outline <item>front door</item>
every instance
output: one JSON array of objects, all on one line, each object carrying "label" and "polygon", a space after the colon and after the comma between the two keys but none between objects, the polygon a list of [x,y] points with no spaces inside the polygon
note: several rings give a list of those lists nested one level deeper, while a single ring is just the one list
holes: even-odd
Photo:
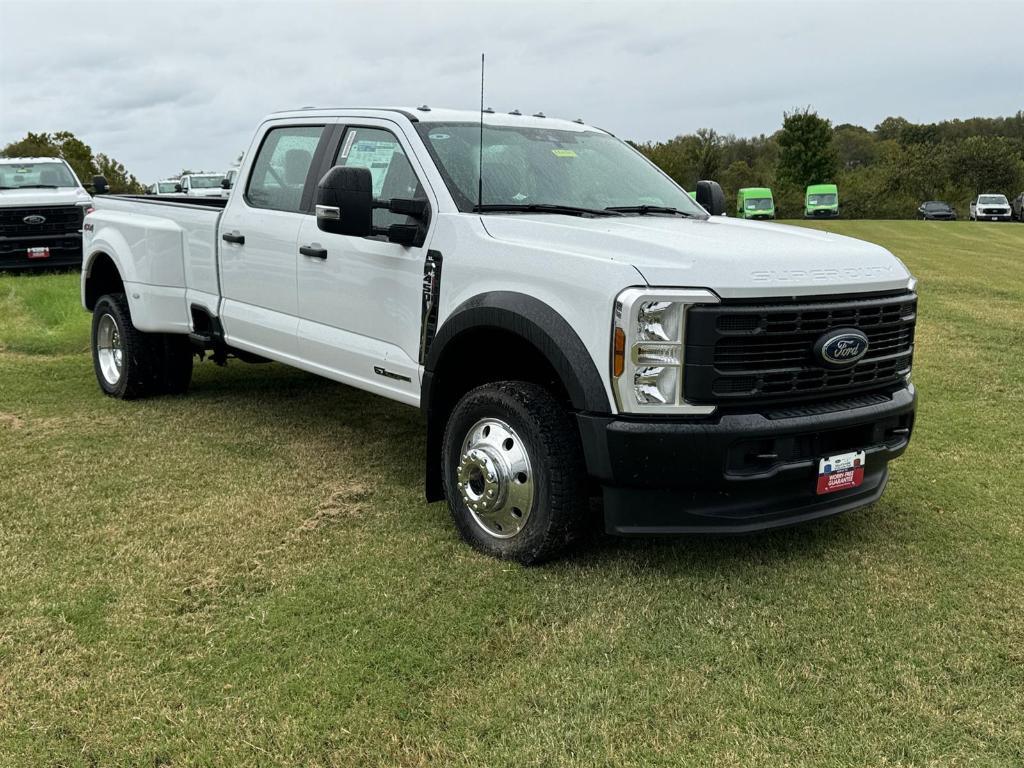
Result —
[{"label": "front door", "polygon": [[[300,224],[298,274],[299,315],[298,344],[301,357],[326,376],[412,404],[419,404],[419,354],[423,279],[430,234],[422,247],[409,247],[389,242],[383,235],[361,238],[327,233],[318,229],[315,217],[308,217]],[[425,176],[399,127],[387,120],[365,120],[340,130],[331,165],[368,167],[371,172],[375,199],[425,198],[436,212],[436,197],[421,181]],[[409,218],[378,209],[374,211],[374,226],[383,228],[396,223],[413,223]]]},{"label": "front door", "polygon": [[262,138],[244,189],[236,189],[222,217],[220,231],[220,256],[222,305],[221,314],[228,343],[276,359],[291,361],[297,356],[298,296],[296,271],[298,234],[302,221],[312,217],[311,198],[312,188],[307,179],[318,147],[327,129],[324,125],[282,125],[270,127]]}]

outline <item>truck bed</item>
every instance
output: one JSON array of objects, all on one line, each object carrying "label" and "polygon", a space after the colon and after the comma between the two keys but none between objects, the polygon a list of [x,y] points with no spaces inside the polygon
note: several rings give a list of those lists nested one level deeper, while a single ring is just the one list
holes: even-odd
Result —
[{"label": "truck bed", "polygon": [[92,237],[87,239],[88,256],[97,252],[117,254],[117,267],[124,280],[135,325],[142,331],[187,333],[190,329],[190,307],[195,303],[216,315],[220,296],[218,269],[218,223],[227,199],[123,195],[119,196],[104,195],[94,198],[94,212],[87,218],[92,227]]}]

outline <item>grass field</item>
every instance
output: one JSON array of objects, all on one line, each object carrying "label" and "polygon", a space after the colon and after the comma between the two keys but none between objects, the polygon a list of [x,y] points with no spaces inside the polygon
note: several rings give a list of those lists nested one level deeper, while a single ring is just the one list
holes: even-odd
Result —
[{"label": "grass field", "polygon": [[529,570],[477,555],[458,540],[443,505],[422,502],[423,423],[419,412],[281,366],[199,365],[189,396],[125,403],[100,396],[87,354],[88,316],[77,308],[77,275],[0,276],[0,766],[834,766],[1019,766],[1024,764],[1024,417],[1024,226],[840,221],[819,226],[884,244],[920,277],[921,308],[914,379],[923,398],[914,443],[894,467],[887,496],[872,508],[811,526],[743,539],[626,541],[595,535],[570,559]]}]

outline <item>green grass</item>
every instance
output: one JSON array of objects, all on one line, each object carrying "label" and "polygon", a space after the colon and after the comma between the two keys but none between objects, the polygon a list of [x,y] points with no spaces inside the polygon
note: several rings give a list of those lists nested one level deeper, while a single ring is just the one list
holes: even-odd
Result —
[{"label": "green grass", "polygon": [[889,491],[875,507],[814,525],[750,538],[625,541],[594,535],[573,557],[529,570],[481,557],[459,542],[443,505],[422,503],[423,422],[418,412],[284,367],[201,364],[189,396],[122,404],[100,396],[85,349],[88,325],[72,276],[0,277],[0,758],[2,766],[443,766],[1020,766],[1024,761],[1024,478],[1022,463],[1024,226],[838,221],[822,227],[884,244],[920,277],[921,315],[914,377],[923,398],[913,445],[894,466]]}]

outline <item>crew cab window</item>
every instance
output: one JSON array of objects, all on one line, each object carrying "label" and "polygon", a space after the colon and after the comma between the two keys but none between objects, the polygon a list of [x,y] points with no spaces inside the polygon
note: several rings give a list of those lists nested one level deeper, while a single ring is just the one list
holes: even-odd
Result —
[{"label": "crew cab window", "polygon": [[[334,165],[368,168],[371,172],[373,195],[375,199],[389,200],[394,198],[411,199],[423,199],[425,194],[398,139],[390,131],[375,128],[351,127],[346,131]],[[373,213],[373,225],[379,227],[387,227],[393,224],[415,223],[412,218],[382,209],[375,209]]]},{"label": "crew cab window", "polygon": [[245,197],[249,205],[253,207],[300,213],[303,193],[314,154],[323,132],[323,126],[286,126],[268,131],[257,153],[250,176]]}]

